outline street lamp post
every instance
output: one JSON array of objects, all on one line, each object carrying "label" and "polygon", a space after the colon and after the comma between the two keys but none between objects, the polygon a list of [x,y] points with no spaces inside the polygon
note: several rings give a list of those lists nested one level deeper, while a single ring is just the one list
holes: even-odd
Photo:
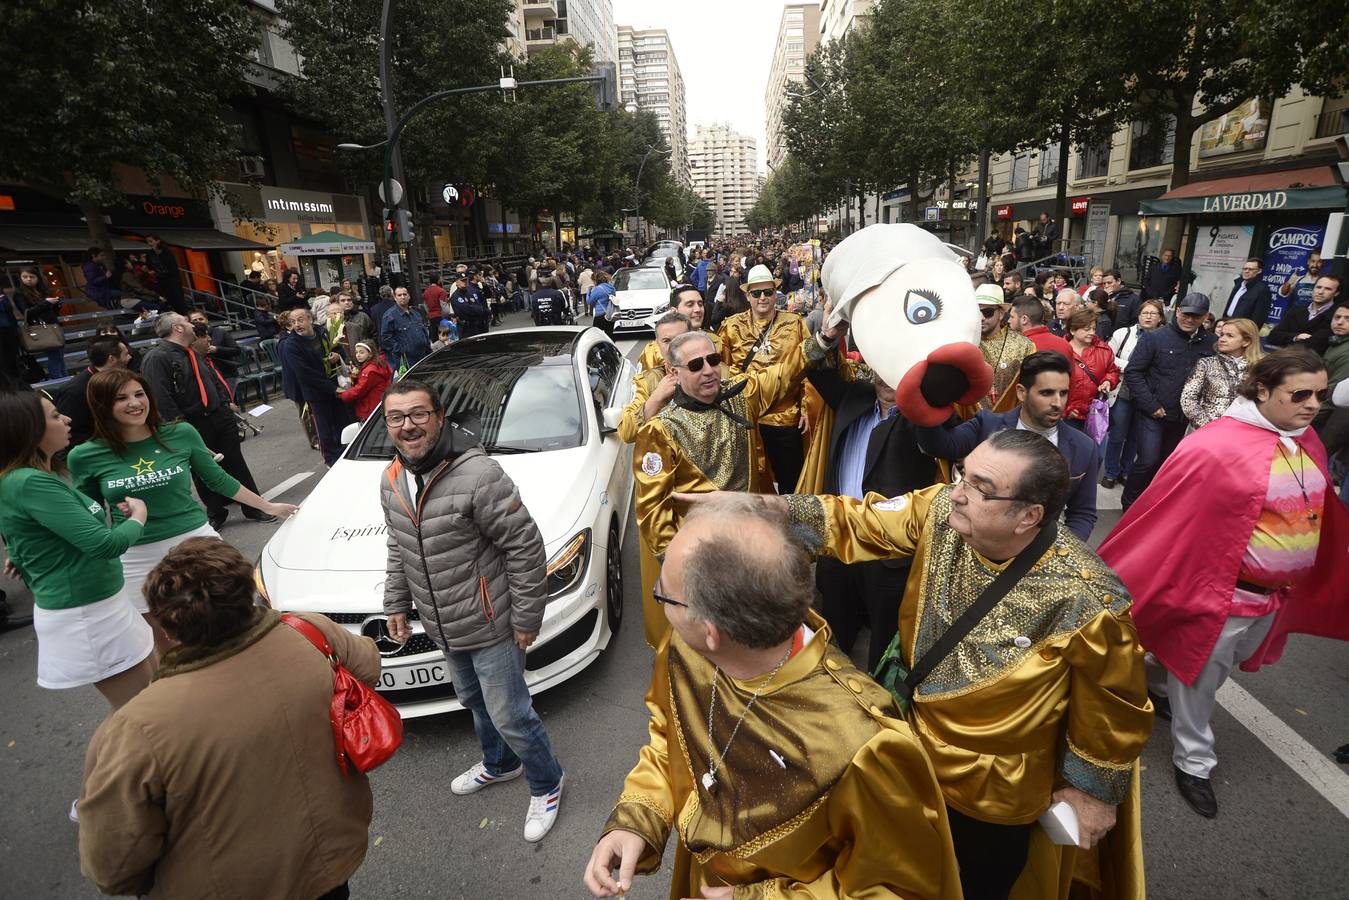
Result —
[{"label": "street lamp post", "polygon": [[654,153],[672,153],[672,148],[663,150],[659,149],[655,144],[648,148],[639,165],[635,183],[635,190],[634,209],[637,220],[638,240],[639,245],[645,245],[645,236],[643,231],[640,210],[640,192],[641,188],[640,181],[644,167],[648,158]]}]

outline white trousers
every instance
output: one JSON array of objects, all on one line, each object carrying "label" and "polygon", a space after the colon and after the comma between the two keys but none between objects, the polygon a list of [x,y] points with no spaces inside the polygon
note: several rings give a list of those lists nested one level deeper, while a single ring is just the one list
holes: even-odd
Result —
[{"label": "white trousers", "polygon": [[1187,774],[1207,779],[1217,763],[1215,740],[1210,724],[1217,691],[1227,679],[1231,671],[1254,653],[1270,631],[1275,613],[1259,617],[1229,616],[1210,657],[1193,685],[1187,685],[1147,654],[1147,671],[1149,690],[1155,694],[1169,699],[1172,712],[1173,764]]}]

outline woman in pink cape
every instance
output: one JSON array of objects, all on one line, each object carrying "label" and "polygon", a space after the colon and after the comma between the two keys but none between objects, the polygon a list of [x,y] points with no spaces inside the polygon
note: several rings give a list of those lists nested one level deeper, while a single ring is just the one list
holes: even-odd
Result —
[{"label": "woman in pink cape", "polygon": [[1349,640],[1349,602],[1344,575],[1349,551],[1349,516],[1333,495],[1324,446],[1308,427],[1327,391],[1325,362],[1306,348],[1291,348],[1268,355],[1251,369],[1228,413],[1186,438],[1136,504],[1132,506],[1100,548],[1099,554],[1117,573],[1135,598],[1132,614],[1141,641],[1157,664],[1149,667],[1149,688],[1160,717],[1172,719],[1174,774],[1182,797],[1201,815],[1216,816],[1217,806],[1209,776],[1217,761],[1209,722],[1217,691],[1236,664],[1250,672],[1279,659],[1290,633],[1304,633]]}]

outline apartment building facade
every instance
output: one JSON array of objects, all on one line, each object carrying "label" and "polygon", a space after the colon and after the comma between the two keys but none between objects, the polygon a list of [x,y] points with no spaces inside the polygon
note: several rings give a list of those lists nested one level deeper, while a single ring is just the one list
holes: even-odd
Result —
[{"label": "apartment building facade", "polygon": [[813,3],[790,3],[783,8],[767,86],[765,94],[767,163],[770,171],[778,167],[787,153],[781,132],[783,114],[789,102],[788,90],[805,82],[805,62],[818,45],[820,33],[820,5]]},{"label": "apartment building facade", "polygon": [[617,58],[617,41],[612,0],[517,0],[517,15],[523,23],[524,46],[527,53],[536,53],[560,44],[571,43],[582,47],[591,46],[595,62],[615,62]]},{"label": "apartment building facade", "polygon": [[715,214],[714,234],[728,236],[746,233],[745,216],[758,197],[760,182],[757,166],[757,146],[754,137],[736,132],[726,123],[697,127],[696,134],[688,149],[690,172],[693,190],[707,202]]},{"label": "apartment building facade", "polygon": [[[1059,230],[1072,251],[1086,254],[1089,263],[1119,268],[1126,281],[1138,281],[1150,259],[1167,247],[1178,252],[1195,275],[1194,288],[1210,295],[1216,307],[1222,304],[1247,255],[1265,258],[1265,278],[1279,285],[1304,264],[1309,251],[1321,249],[1329,213],[1346,209],[1345,190],[1334,181],[1335,139],[1349,131],[1349,97],[1321,98],[1296,89],[1276,100],[1253,99],[1196,132],[1191,148],[1189,184],[1169,191],[1175,139],[1174,126],[1157,128],[1134,122],[1117,131],[1107,145],[1072,149],[1068,161],[1068,213]],[[1042,211],[1054,215],[1058,147],[995,157],[990,168],[990,229],[1009,237],[1017,224],[1030,228]]]},{"label": "apartment building facade", "polygon": [[617,29],[619,96],[621,105],[649,111],[654,114],[671,149],[671,172],[682,185],[690,186],[685,85],[668,33],[663,29],[639,29],[620,24]]}]

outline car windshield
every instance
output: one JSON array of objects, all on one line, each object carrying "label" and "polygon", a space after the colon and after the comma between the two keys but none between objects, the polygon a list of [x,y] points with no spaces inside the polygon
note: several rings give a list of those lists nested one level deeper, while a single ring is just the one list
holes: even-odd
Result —
[{"label": "car windshield", "polygon": [[[453,347],[422,362],[408,376],[424,382],[440,393],[448,416],[478,436],[487,453],[515,453],[566,449],[581,446],[584,440],[584,425],[570,351],[566,356],[545,356],[540,354],[496,353],[455,354]],[[376,416],[368,423],[352,447],[351,459],[391,459],[395,450],[382,419]]]},{"label": "car windshield", "polygon": [[613,284],[616,291],[637,290],[665,290],[669,288],[668,281],[663,271],[657,268],[630,268],[618,270],[613,277]]}]

